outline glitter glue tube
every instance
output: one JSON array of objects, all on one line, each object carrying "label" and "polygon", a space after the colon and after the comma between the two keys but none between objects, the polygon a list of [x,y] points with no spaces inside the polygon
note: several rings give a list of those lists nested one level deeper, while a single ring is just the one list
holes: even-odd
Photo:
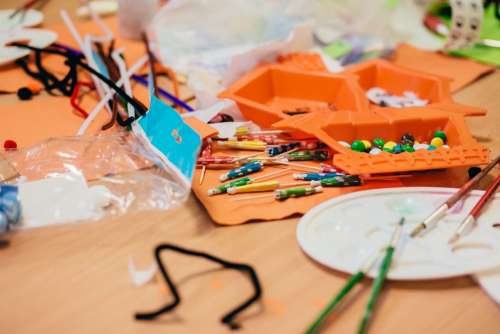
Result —
[{"label": "glitter glue tube", "polygon": [[260,141],[239,141],[230,140],[223,142],[219,142],[219,145],[225,146],[225,147],[238,149],[245,150],[252,150],[263,151],[266,149],[266,145],[264,142]]},{"label": "glitter glue tube", "polygon": [[320,163],[320,172],[323,173],[334,173],[345,174],[341,172],[341,170],[331,165],[323,163]]},{"label": "glitter glue tube", "polygon": [[231,156],[212,156],[210,157],[202,157],[197,160],[197,163],[200,164],[230,164],[234,162],[235,158]]},{"label": "glitter glue tube", "polygon": [[276,190],[275,193],[275,199],[280,200],[285,200],[292,197],[300,197],[310,195],[321,192],[323,190],[321,186],[317,186],[319,187],[302,187]]},{"label": "glitter glue tube", "polygon": [[269,145],[274,144],[277,142],[277,136],[275,135],[239,135],[241,136],[237,136],[237,138],[239,141],[246,140],[258,140],[264,142]]},{"label": "glitter glue tube", "polygon": [[332,173],[295,173],[297,174],[293,174],[294,179],[298,180],[313,181],[331,178],[334,177],[343,175],[344,174]]},{"label": "glitter glue tube", "polygon": [[349,176],[338,176],[330,178],[323,179],[315,181],[312,181],[311,185],[314,186],[318,186],[320,185],[324,187],[339,187],[358,186],[362,185],[362,183],[361,179],[357,176],[351,175],[347,175]]},{"label": "glitter glue tube", "polygon": [[288,143],[275,146],[267,147],[266,148],[266,152],[268,156],[275,156],[292,150],[295,148],[300,147],[300,143],[298,142],[291,142],[293,143]]},{"label": "glitter glue tube", "polygon": [[211,196],[219,194],[226,193],[229,188],[243,186],[252,182],[252,179],[248,177],[243,177],[245,178],[238,179],[216,187],[208,190],[208,195]]},{"label": "glitter glue tube", "polygon": [[300,142],[299,140],[300,147],[304,149],[312,150],[326,147],[327,146],[323,143],[319,141],[315,140],[301,140]]},{"label": "glitter glue tube", "polygon": [[231,187],[227,189],[227,193],[230,194],[246,193],[255,192],[262,192],[275,190],[280,187],[280,182],[275,180],[271,181],[269,181],[247,184],[247,185]]},{"label": "glitter glue tube", "polygon": [[245,176],[249,174],[257,172],[261,170],[263,165],[261,162],[251,162],[249,163],[244,165],[238,168],[231,170],[227,173],[220,176],[220,181],[225,181],[229,179],[233,179],[238,177]]},{"label": "glitter glue tube", "polygon": [[298,152],[293,152],[289,153],[287,157],[289,161],[323,161],[328,159],[329,155],[328,151],[296,151]]}]

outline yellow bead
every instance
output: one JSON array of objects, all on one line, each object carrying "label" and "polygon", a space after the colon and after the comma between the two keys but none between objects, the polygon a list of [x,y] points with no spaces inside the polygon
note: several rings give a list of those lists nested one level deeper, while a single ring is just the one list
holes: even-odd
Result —
[{"label": "yellow bead", "polygon": [[366,140],[361,140],[361,141],[365,146],[365,150],[368,151],[371,149],[372,145],[370,141]]},{"label": "yellow bead", "polygon": [[383,147],[383,150],[387,152],[392,152],[392,151],[397,144],[393,141],[389,141],[385,143]]},{"label": "yellow bead", "polygon": [[444,142],[442,138],[438,137],[435,137],[431,140],[430,145],[431,145],[435,147],[439,147],[445,144],[444,143]]}]

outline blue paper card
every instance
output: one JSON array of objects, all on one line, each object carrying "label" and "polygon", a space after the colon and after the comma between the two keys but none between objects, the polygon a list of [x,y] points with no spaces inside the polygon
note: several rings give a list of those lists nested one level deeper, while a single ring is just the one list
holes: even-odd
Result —
[{"label": "blue paper card", "polygon": [[193,129],[186,124],[176,110],[164,103],[155,96],[151,94],[151,101],[149,111],[137,121],[147,139],[152,146],[166,164],[174,168],[176,172],[183,180],[186,185],[190,187],[195,168],[198,154],[201,144],[201,138]]}]

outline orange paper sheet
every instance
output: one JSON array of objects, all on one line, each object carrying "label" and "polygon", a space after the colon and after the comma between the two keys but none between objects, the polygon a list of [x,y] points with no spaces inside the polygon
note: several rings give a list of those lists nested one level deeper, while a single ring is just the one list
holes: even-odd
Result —
[{"label": "orange paper sheet", "polygon": [[457,91],[476,80],[480,77],[488,73],[492,72],[495,68],[491,66],[479,63],[469,59],[453,57],[440,53],[419,49],[407,44],[399,44],[392,60],[395,64],[403,66],[411,69],[445,77],[452,79],[451,86],[451,92]]},{"label": "orange paper sheet", "polygon": [[[1,109],[0,144],[8,139],[16,141],[19,148],[25,148],[36,144],[41,141],[51,137],[72,136],[76,134],[84,119],[75,113],[70,105],[68,97],[62,97],[46,95],[42,95],[28,101],[19,101],[16,99],[9,103],[1,103]],[[100,131],[100,127],[108,121],[110,116],[108,112],[102,112],[97,117],[88,130],[87,134],[95,134]],[[81,105],[88,109],[95,104],[95,100],[89,96],[82,101]],[[116,131],[112,129],[108,131]]]},{"label": "orange paper sheet", "polygon": [[[324,188],[324,192],[308,196],[297,198],[291,198],[285,201],[276,201],[271,197],[242,201],[235,201],[231,199],[269,194],[273,192],[240,194],[233,195],[223,194],[212,196],[206,195],[209,189],[221,184],[218,177],[229,169],[207,169],[203,184],[199,186],[201,167],[196,171],[193,181],[193,191],[216,223],[222,225],[236,225],[249,222],[277,220],[305,214],[309,210],[320,203],[332,198],[345,194],[357,191],[382,188],[399,187],[425,187],[431,185],[435,187],[459,187],[467,181],[467,168],[455,168],[414,173],[411,177],[404,177],[399,179],[368,181],[363,186],[340,188]],[[305,173],[309,171],[295,169],[284,175],[278,175],[261,181],[276,180],[287,182],[298,182],[292,178],[292,173]],[[260,176],[277,170],[284,167],[266,167],[263,171],[249,176]]]},{"label": "orange paper sheet", "polygon": [[[219,180],[219,176],[231,169],[223,167],[219,169],[207,169],[203,184],[199,184],[201,168],[196,170],[192,186],[193,191],[216,223],[223,225],[235,225],[253,221],[270,221],[304,214],[313,207],[326,200],[340,195],[362,190],[403,186],[400,179],[370,181],[361,186],[337,188],[332,187],[324,188],[322,193],[296,198],[291,198],[284,201],[278,201],[273,198],[272,192],[249,193],[232,195],[226,194],[221,194],[213,196],[208,196],[208,190],[224,183]],[[287,173],[277,175],[261,181],[278,180],[284,183],[301,182],[293,179],[293,173],[306,173],[315,171],[303,169],[293,169],[286,167]],[[283,170],[284,166],[265,166],[262,171],[249,175],[249,177],[256,177],[280,170]],[[246,155],[252,153],[247,153],[228,150],[215,151],[213,155]],[[269,194],[268,198],[263,198],[241,201],[236,201],[232,199],[259,195]],[[319,163],[305,162],[297,163],[319,166]]]}]

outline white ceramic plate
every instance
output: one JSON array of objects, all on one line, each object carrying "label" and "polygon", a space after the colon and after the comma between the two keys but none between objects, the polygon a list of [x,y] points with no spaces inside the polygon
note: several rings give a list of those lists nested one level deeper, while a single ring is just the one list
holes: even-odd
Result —
[{"label": "white ceramic plate", "polygon": [[[500,197],[498,193],[483,210],[476,228],[452,247],[447,243],[460,221],[464,218],[482,194],[482,191],[473,191],[453,208],[447,214],[431,232],[411,240],[409,232],[458,189],[450,188],[396,188],[361,191],[338,197],[323,203],[310,210],[300,221],[297,228],[298,241],[303,250],[313,259],[328,267],[348,273],[356,272],[370,255],[387,245],[397,223],[403,215],[406,219],[403,235],[396,251],[388,278],[396,280],[421,280],[453,277],[475,273],[500,267],[500,228],[492,227],[496,223],[500,223]],[[376,265],[369,275],[373,277],[377,270]]]}]

